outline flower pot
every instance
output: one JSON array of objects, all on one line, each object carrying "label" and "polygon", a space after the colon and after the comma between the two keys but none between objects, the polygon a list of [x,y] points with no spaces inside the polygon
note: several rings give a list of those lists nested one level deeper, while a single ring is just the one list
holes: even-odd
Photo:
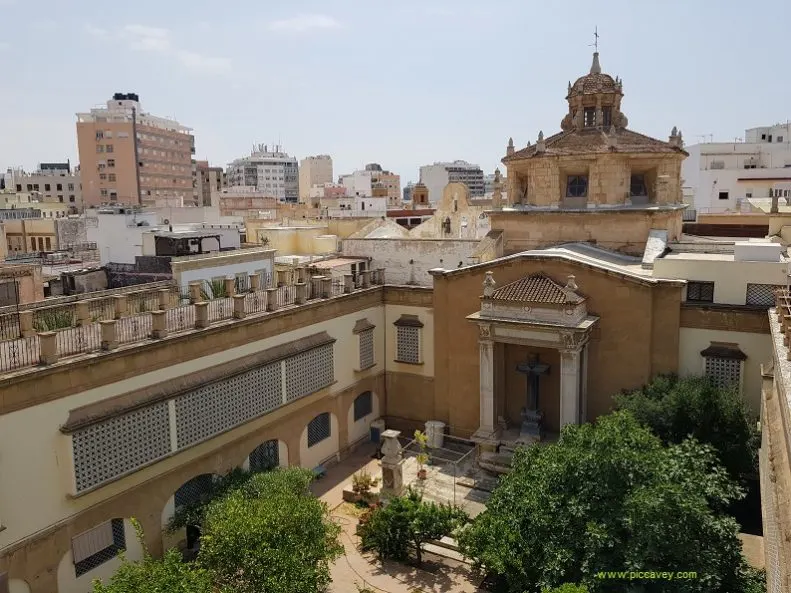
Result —
[{"label": "flower pot", "polygon": [[425,468],[421,468],[420,470],[419,468],[417,475],[419,480],[425,480],[427,475],[427,471]]}]

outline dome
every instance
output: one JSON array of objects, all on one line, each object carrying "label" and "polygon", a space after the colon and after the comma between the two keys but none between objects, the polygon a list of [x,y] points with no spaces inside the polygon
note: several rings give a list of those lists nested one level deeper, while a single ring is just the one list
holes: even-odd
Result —
[{"label": "dome", "polygon": [[621,93],[621,82],[602,72],[599,62],[599,55],[597,51],[593,57],[593,62],[589,73],[577,79],[569,88],[568,97],[604,93]]}]

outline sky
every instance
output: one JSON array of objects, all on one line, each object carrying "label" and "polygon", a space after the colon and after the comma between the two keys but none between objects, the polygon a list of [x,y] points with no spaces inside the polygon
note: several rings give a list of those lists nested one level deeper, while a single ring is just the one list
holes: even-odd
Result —
[{"label": "sky", "polygon": [[138,92],[144,112],[175,118],[195,131],[196,157],[220,166],[249,153],[254,143],[282,144],[284,150],[299,158],[316,154],[331,154],[336,177],[374,162],[401,175],[403,183],[417,181],[420,165],[460,158],[480,165],[487,174],[499,166],[509,137],[520,147],[559,130],[568,82],[589,72],[596,26],[603,72],[622,77],[625,95],[622,106],[630,128],[665,140],[674,125],[682,129],[687,145],[701,142],[703,134],[725,142],[744,135],[744,129],[791,119],[788,23],[791,19],[791,1],[737,2],[733,0],[599,0],[595,2],[515,0],[341,0],[272,2],[237,0],[229,5],[215,0],[136,0],[132,2],[81,0],[0,0],[0,69],[0,171],[14,165],[33,170],[40,161],[77,160],[75,114],[105,103],[114,92]]}]

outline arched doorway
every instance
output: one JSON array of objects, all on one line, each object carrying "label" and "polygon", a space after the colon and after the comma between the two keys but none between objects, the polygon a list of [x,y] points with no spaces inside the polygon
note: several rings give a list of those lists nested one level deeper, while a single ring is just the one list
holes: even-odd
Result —
[{"label": "arched doorway", "polygon": [[253,472],[261,472],[288,465],[288,459],[287,444],[276,439],[272,439],[263,443],[257,447],[249,454],[247,467],[248,471]]},{"label": "arched doorway", "polygon": [[[206,473],[195,476],[180,486],[169,500],[164,509],[162,519],[163,528],[167,527],[173,517],[189,508],[207,502],[212,491],[215,478],[213,474]],[[176,546],[182,547],[185,551],[185,556],[190,557],[195,555],[199,547],[200,533],[200,526],[195,524],[187,524],[184,528],[180,528],[173,533],[165,533],[164,548],[167,549]]]}]

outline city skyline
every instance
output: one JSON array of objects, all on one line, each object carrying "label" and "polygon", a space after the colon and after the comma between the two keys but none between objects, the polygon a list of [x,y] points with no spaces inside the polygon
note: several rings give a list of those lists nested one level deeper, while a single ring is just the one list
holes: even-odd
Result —
[{"label": "city skyline", "polygon": [[690,6],[675,1],[649,8],[622,2],[598,3],[594,14],[586,3],[575,1],[560,15],[548,8],[504,0],[491,7],[471,2],[403,2],[397,6],[371,7],[351,0],[333,3],[302,2],[296,7],[268,8],[252,4],[231,14],[214,15],[208,2],[160,4],[142,0],[132,16],[113,6],[91,1],[70,8],[48,0],[33,7],[18,0],[0,0],[4,18],[19,25],[8,30],[0,48],[10,84],[0,97],[0,167],[34,168],[38,162],[70,159],[78,163],[74,114],[102,103],[115,92],[138,92],[145,111],[175,118],[196,131],[196,157],[221,166],[247,154],[252,143],[277,143],[298,159],[317,154],[331,154],[337,175],[376,162],[401,175],[403,185],[417,180],[420,165],[463,158],[490,173],[498,166],[510,134],[518,147],[559,130],[567,84],[588,71],[597,26],[603,71],[624,79],[624,108],[632,129],[664,140],[674,125],[682,129],[687,145],[702,141],[704,136],[727,142],[743,135],[745,128],[783,121],[789,116],[783,101],[791,82],[773,79],[784,44],[781,36],[761,33],[766,22],[783,22],[791,10],[778,0],[744,11],[740,6]]}]

